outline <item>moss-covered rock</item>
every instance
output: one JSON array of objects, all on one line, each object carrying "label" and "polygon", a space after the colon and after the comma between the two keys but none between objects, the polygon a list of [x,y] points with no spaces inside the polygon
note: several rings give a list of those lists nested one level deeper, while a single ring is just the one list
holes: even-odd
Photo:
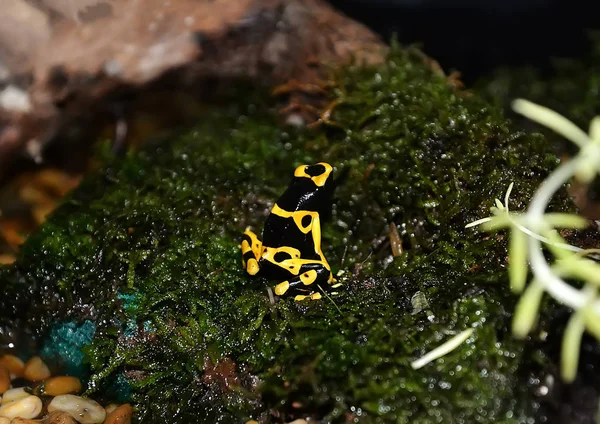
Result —
[{"label": "moss-covered rock", "polygon": [[[472,95],[456,91],[413,50],[394,48],[386,63],[376,68],[349,67],[334,77],[332,121],[312,129],[297,130],[279,125],[269,98],[240,90],[194,129],[162,142],[150,143],[143,151],[107,161],[106,167],[87,178],[22,249],[17,264],[0,269],[0,317],[6,322],[25,315],[38,338],[46,335],[51,323],[97,325],[92,343],[83,348],[92,371],[89,391],[104,395],[127,382],[139,417],[145,422],[240,422],[253,416],[263,422],[282,422],[309,416],[328,422],[520,422],[536,413],[534,376],[544,365],[544,356],[538,345],[513,340],[508,329],[515,299],[507,291],[505,239],[464,228],[466,223],[486,215],[495,197],[500,197],[513,181],[513,208],[521,208],[557,160],[541,136],[515,131],[497,108]],[[314,302],[270,301],[266,288],[275,282],[249,277],[242,269],[238,242],[247,224],[258,229],[297,165],[324,160],[349,173],[343,185],[337,189],[332,218],[323,228],[324,250],[334,272],[343,271],[339,294]],[[459,331],[474,327],[474,335],[455,351],[420,370],[413,370],[409,363]],[[390,223],[396,223],[405,253],[394,258],[390,248]],[[425,307],[410,303],[414,296],[427,299]]]}]

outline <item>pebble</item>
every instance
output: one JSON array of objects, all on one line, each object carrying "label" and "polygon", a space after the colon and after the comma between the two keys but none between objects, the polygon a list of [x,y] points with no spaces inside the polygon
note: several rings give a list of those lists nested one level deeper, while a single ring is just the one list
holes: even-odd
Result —
[{"label": "pebble", "polygon": [[119,405],[115,403],[111,403],[105,407],[106,414],[108,415],[118,408],[119,406]]},{"label": "pebble", "polygon": [[[33,420],[21,418],[14,418],[9,424],[77,424],[77,421],[72,418],[69,414],[60,411],[56,411],[49,414],[49,415],[42,419]],[[1,420],[0,424],[2,424]]]},{"label": "pebble", "polygon": [[0,359],[0,366],[5,368],[9,371],[11,375],[11,379],[18,377],[22,377],[25,365],[23,361],[19,358],[13,355],[9,354],[4,354]]},{"label": "pebble", "polygon": [[41,381],[47,379],[51,376],[50,370],[40,357],[36,356],[29,359],[25,365],[23,373],[24,377],[28,380],[33,381]]},{"label": "pebble", "polygon": [[133,413],[133,409],[131,405],[127,403],[122,405],[117,408],[106,417],[104,424],[131,424],[132,417]]},{"label": "pebble", "polygon": [[55,411],[50,413],[47,417],[42,420],[42,424],[77,424],[77,421],[67,413],[59,411]]},{"label": "pebble", "polygon": [[[78,378],[70,376],[52,376],[48,367],[40,357],[33,357],[25,363],[18,357],[8,354],[0,355],[0,424],[132,424],[133,408],[130,404],[119,405],[115,404],[110,404],[105,408],[93,400],[74,395],[82,391],[82,383]],[[22,387],[11,388],[11,384],[20,386],[29,384],[25,380],[39,382],[31,394],[31,388]],[[39,396],[47,396],[53,398],[43,402]],[[43,405],[49,401],[47,408]],[[44,410],[42,418],[36,418],[41,415]]]},{"label": "pebble", "polygon": [[42,402],[40,398],[29,394],[28,396],[5,404],[0,407],[0,416],[13,419],[17,417],[29,419],[37,417],[42,412]]},{"label": "pebble", "polygon": [[48,406],[48,412],[59,411],[66,412],[81,424],[98,424],[103,422],[106,416],[106,411],[102,406],[93,400],[70,394],[55,396]]},{"label": "pebble", "polygon": [[11,380],[9,370],[2,366],[0,366],[0,395],[1,395],[9,389],[11,384]]},{"label": "pebble", "polygon": [[0,405],[4,405],[10,402],[12,402],[26,397],[30,395],[23,387],[19,387],[21,388],[15,388],[7,390],[2,397],[2,401],[1,401]]},{"label": "pebble", "polygon": [[18,418],[13,418],[10,422],[10,424],[41,424],[42,421],[40,420],[24,419],[26,418],[16,417]]},{"label": "pebble", "polygon": [[51,396],[55,396],[67,394],[78,393],[82,390],[82,385],[79,379],[75,377],[67,376],[58,376],[56,377],[52,377],[46,380],[41,384],[37,390],[42,394]]}]

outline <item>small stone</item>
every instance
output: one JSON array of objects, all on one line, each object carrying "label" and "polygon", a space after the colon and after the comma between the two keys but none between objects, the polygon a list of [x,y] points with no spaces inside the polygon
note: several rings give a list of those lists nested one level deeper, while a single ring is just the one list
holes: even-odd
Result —
[{"label": "small stone", "polygon": [[58,411],[62,411],[67,413],[81,424],[98,424],[103,422],[106,416],[106,412],[102,406],[93,400],[70,394],[66,394],[54,397],[48,406],[48,412]]},{"label": "small stone", "polygon": [[115,403],[111,403],[105,407],[106,414],[108,415],[118,408],[119,406],[119,405]]},{"label": "small stone", "polygon": [[26,379],[32,381],[39,381],[47,379],[51,376],[50,370],[40,357],[37,356],[30,359],[25,365],[23,374]]},{"label": "small stone", "polygon": [[4,367],[0,365],[0,395],[1,395],[9,389],[11,384],[11,380],[9,371]]},{"label": "small stone", "polygon": [[15,388],[7,390],[2,397],[2,400],[0,405],[4,405],[24,398],[30,395],[30,393],[26,392],[24,387],[20,387],[19,388]]},{"label": "small stone", "polygon": [[82,385],[79,379],[75,377],[67,376],[59,376],[50,378],[41,384],[38,389],[40,394],[55,396],[67,394],[78,393],[82,390]]},{"label": "small stone", "polygon": [[77,424],[77,422],[72,416],[65,412],[59,411],[52,411],[47,417],[42,420],[41,424]]},{"label": "small stone", "polygon": [[12,419],[18,417],[28,419],[36,418],[42,411],[42,400],[36,396],[28,395],[27,397],[7,403],[0,407],[0,416]]},{"label": "small stone", "polygon": [[23,375],[25,365],[23,361],[19,358],[13,355],[6,354],[0,357],[0,366],[4,367],[9,371],[11,375],[11,379],[18,377],[22,377]]},{"label": "small stone", "polygon": [[42,421],[40,420],[27,419],[19,417],[15,417],[17,418],[13,418],[10,422],[10,424],[41,424]]},{"label": "small stone", "polygon": [[54,411],[44,418],[42,419],[34,419],[36,420],[22,418],[18,417],[11,420],[9,424],[77,424],[77,421],[67,413],[58,411]]},{"label": "small stone", "polygon": [[106,417],[104,424],[131,424],[132,417],[133,413],[133,409],[131,405],[127,403],[122,405],[117,408]]}]

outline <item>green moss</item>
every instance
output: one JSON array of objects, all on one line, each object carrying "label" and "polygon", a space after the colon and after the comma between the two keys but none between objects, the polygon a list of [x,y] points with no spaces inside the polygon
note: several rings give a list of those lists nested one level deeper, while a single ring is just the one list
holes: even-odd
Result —
[{"label": "green moss", "polygon": [[[496,108],[474,96],[456,91],[426,65],[418,51],[394,48],[386,63],[376,68],[349,67],[335,77],[333,124],[299,131],[277,125],[277,114],[260,94],[237,95],[229,106],[218,109],[192,130],[162,142],[150,143],[143,151],[110,161],[101,171],[88,177],[26,244],[15,267],[1,269],[2,290],[13,293],[16,314],[26,314],[40,335],[53,319],[93,319],[99,325],[93,342],[84,351],[93,372],[91,392],[106,392],[121,374],[130,383],[138,418],[145,422],[231,422],[253,417],[276,423],[309,416],[328,422],[486,422],[516,422],[535,413],[536,406],[527,383],[531,370],[538,366],[528,344],[513,340],[507,329],[515,301],[507,292],[505,240],[463,228],[466,223],[487,215],[492,202],[514,181],[514,208],[523,207],[540,181],[558,163],[541,136],[516,132]],[[249,224],[260,230],[270,206],[284,189],[295,166],[323,160],[350,170],[346,182],[337,190],[332,220],[323,227],[325,253],[335,272],[344,270],[340,294],[320,301],[295,303],[287,298],[271,305],[265,288],[275,282],[251,278],[243,272],[238,247],[241,232]],[[477,328],[472,338],[451,354],[421,369],[412,370],[410,362],[467,327]],[[389,246],[389,223],[397,224],[406,252],[394,259]],[[420,290],[428,297],[429,309],[414,314],[410,298]]]}]

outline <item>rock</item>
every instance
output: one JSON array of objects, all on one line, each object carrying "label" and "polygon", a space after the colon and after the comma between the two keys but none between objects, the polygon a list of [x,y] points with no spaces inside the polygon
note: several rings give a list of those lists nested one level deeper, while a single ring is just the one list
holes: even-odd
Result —
[{"label": "rock", "polygon": [[11,374],[11,379],[18,377],[22,377],[25,366],[24,362],[19,358],[13,355],[7,354],[0,357],[0,365],[8,370]]},{"label": "rock", "polygon": [[[70,117],[89,123],[86,113],[124,88],[142,90],[175,69],[186,78],[175,77],[176,90],[190,90],[183,81],[193,83],[208,78],[227,80],[237,78],[280,84],[293,80],[312,85],[326,77],[327,67],[322,65],[347,63],[352,60],[374,62],[382,59],[386,48],[372,31],[335,11],[322,0],[245,0],[232,3],[226,0],[203,2],[188,0],[147,0],[143,2],[106,2],[105,13],[80,21],[73,2],[58,0],[46,3],[68,4],[72,12],[60,14],[66,19],[49,19],[49,13],[42,13],[26,1],[18,0],[14,6],[0,12],[3,24],[0,34],[0,47],[6,46],[18,60],[18,68],[9,63],[8,75],[32,75],[25,87],[10,87],[13,93],[18,88],[21,108],[0,109],[0,119],[8,130],[0,133],[0,178],[16,153],[31,154],[30,146],[43,148],[46,143],[59,139],[56,135],[72,128],[62,124]],[[21,9],[30,10],[24,23]],[[32,43],[37,49],[25,48]]]},{"label": "rock", "polygon": [[8,418],[15,418],[19,417],[29,419],[37,417],[42,412],[42,402],[40,398],[32,395],[29,395],[21,399],[10,402],[0,407],[0,416]]},{"label": "rock", "polygon": [[[505,287],[506,241],[464,230],[465,223],[487,215],[492,193],[502,194],[506,182],[516,180],[515,210],[525,202],[557,158],[547,152],[543,138],[513,132],[502,116],[475,97],[458,95],[409,52],[397,51],[383,67],[344,73],[338,83],[343,96],[330,117],[343,131],[317,126],[308,134],[284,133],[252,103],[223,116],[212,115],[193,133],[112,163],[89,179],[22,248],[18,261],[0,277],[0,302],[27,303],[28,325],[74,317],[124,317],[97,332],[86,356],[97,371],[93,381],[99,389],[121,376],[133,383],[137,415],[153,423],[168,415],[175,424],[194,423],[199,411],[213,411],[207,422],[240,422],[251,410],[254,416],[267,415],[274,404],[282,421],[303,414],[315,417],[372,415],[382,422],[426,421],[433,416],[446,423],[459,416],[465,422],[484,422],[508,415],[527,418],[537,397],[524,395],[530,377],[516,371],[532,368],[537,347],[510,337],[506,308],[515,298]],[[262,283],[244,275],[237,246],[245,224],[260,225],[295,165],[324,157],[341,169],[351,168],[345,183],[338,188],[329,244],[328,258],[345,272],[344,286],[332,302],[293,303],[289,298],[271,304]],[[449,357],[418,371],[411,368],[407,360],[430,350],[449,333],[477,325],[477,342],[464,344]],[[407,226],[400,239],[411,246],[410,255],[393,256],[380,234],[387,236],[390,220]],[[414,314],[410,299],[418,291],[425,292],[433,312]],[[227,367],[220,371],[206,367],[199,372],[200,354],[217,358]],[[134,323],[132,335],[122,333],[123,322]],[[150,316],[167,318],[155,326],[145,323]],[[539,322],[549,332],[551,320]],[[480,169],[498,170],[489,176]]]},{"label": "rock", "polygon": [[41,424],[77,424],[77,421],[70,415],[66,412],[58,411],[53,411],[46,417],[42,420]]},{"label": "rock", "polygon": [[133,411],[133,407],[128,403],[122,405],[117,408],[106,417],[104,424],[130,424],[132,419]]},{"label": "rock", "polygon": [[67,394],[79,393],[82,389],[82,385],[80,380],[78,378],[70,376],[57,376],[48,379],[41,384],[38,388],[40,394],[52,396],[57,396]]},{"label": "rock", "polygon": [[4,367],[0,365],[0,395],[7,391],[10,388],[11,380],[9,371]]},{"label": "rock", "polygon": [[0,405],[4,405],[8,403],[16,401],[20,399],[22,399],[30,395],[31,394],[27,393],[23,387],[18,387],[20,388],[15,388],[7,390],[2,397],[2,400]]},{"label": "rock", "polygon": [[10,420],[10,424],[41,424],[42,422],[42,420],[34,419],[29,419],[18,417],[17,417]]},{"label": "rock", "polygon": [[24,377],[28,380],[33,381],[39,381],[47,379],[51,376],[50,370],[40,357],[36,356],[31,358],[25,365],[23,373]]},{"label": "rock", "polygon": [[105,407],[106,414],[108,415],[114,411],[119,407],[119,405],[114,403],[111,403]]},{"label": "rock", "polygon": [[102,423],[106,417],[106,413],[103,407],[93,400],[70,394],[56,396],[48,406],[48,412],[58,411],[62,411],[67,413],[81,424],[93,424]]}]

